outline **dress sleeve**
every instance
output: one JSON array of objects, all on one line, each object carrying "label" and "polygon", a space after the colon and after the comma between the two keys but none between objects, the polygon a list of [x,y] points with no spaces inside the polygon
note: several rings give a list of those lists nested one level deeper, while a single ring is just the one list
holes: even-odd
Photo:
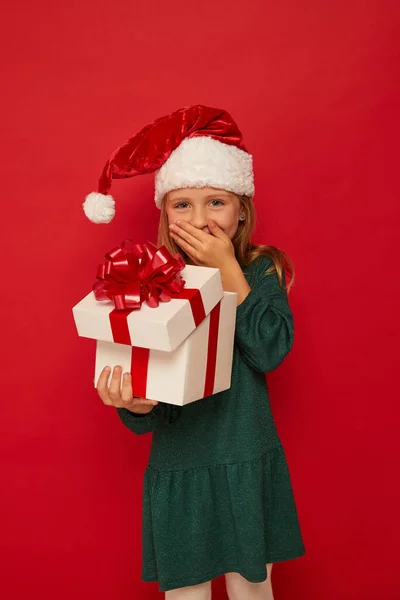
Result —
[{"label": "dress sleeve", "polygon": [[255,276],[251,290],[242,303],[237,308],[235,340],[242,358],[250,367],[259,372],[266,373],[275,369],[283,360],[292,348],[294,331],[293,326],[293,316],[288,303],[287,292],[280,287],[277,273],[265,274],[265,271],[274,263],[267,257],[263,256],[257,263]]},{"label": "dress sleeve", "polygon": [[159,402],[148,414],[140,414],[134,413],[125,408],[117,408],[118,414],[123,424],[131,431],[137,435],[154,432],[158,427],[168,425],[174,422],[180,415],[181,407],[179,406]]}]

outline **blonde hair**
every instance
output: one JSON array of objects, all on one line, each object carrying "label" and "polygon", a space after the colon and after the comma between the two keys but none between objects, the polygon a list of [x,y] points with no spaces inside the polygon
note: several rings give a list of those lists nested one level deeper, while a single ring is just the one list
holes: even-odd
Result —
[{"label": "blonde hair", "polygon": [[[256,217],[254,205],[250,197],[244,196],[237,196],[241,202],[241,211],[245,216],[244,221],[239,221],[237,230],[232,240],[233,245],[235,249],[235,255],[237,260],[241,266],[247,266],[259,256],[267,256],[272,260],[273,264],[267,269],[266,274],[276,272],[281,288],[286,289],[288,293],[294,282],[294,267],[292,262],[286,253],[274,246],[260,245],[255,245],[250,241],[250,237],[255,225]],[[168,250],[173,254],[180,253],[183,259],[186,264],[194,264],[190,258],[174,241],[169,235],[168,218],[166,210],[166,196],[164,196],[161,206],[161,211],[158,232],[157,246],[165,245]]]}]

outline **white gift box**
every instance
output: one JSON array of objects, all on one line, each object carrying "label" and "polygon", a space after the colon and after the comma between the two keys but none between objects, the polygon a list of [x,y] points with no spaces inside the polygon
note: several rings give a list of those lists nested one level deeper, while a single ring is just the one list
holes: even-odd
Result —
[{"label": "white gift box", "polygon": [[167,302],[161,302],[157,308],[151,308],[144,302],[138,310],[116,311],[112,301],[97,301],[93,291],[72,308],[78,336],[97,339],[94,384],[96,386],[101,370],[107,365],[112,366],[121,365],[124,372],[132,372],[133,395],[176,405],[184,405],[229,388],[231,383],[231,375],[237,300],[237,293],[223,292],[219,269],[188,265],[180,272],[186,283],[182,295],[189,298],[174,298]]},{"label": "white gift box", "polygon": [[[221,301],[179,347],[170,352],[151,349],[139,349],[127,345],[97,340],[94,385],[96,386],[101,371],[107,365],[114,367],[121,364],[124,372],[131,372],[133,392],[136,396],[182,406],[229,388],[231,384],[232,361],[237,300],[237,293],[225,292]],[[141,356],[139,372],[135,375],[135,353],[139,350]],[[210,325],[214,321],[214,334],[210,334]],[[213,318],[218,310],[219,318]]]},{"label": "white gift box", "polygon": [[[195,317],[189,299],[172,298],[169,302],[161,302],[157,308],[150,308],[144,301],[139,310],[134,310],[124,319],[130,338],[122,342],[140,347],[166,351],[171,351],[178,347],[196,327]],[[113,333],[110,318],[111,313],[116,316],[113,301],[97,301],[92,290],[88,295],[73,307],[73,315],[79,336],[111,342],[120,342]],[[186,282],[184,290],[193,289],[199,290],[206,316],[223,296],[223,291],[220,273],[219,269],[188,265],[181,272],[183,278]]]}]

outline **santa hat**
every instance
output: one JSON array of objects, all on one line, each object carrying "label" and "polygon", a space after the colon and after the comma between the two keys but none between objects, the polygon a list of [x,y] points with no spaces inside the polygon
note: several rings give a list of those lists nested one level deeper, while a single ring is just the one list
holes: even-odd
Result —
[{"label": "santa hat", "polygon": [[129,178],[137,175],[155,172],[155,204],[160,209],[164,195],[174,189],[193,187],[213,187],[252,197],[254,193],[254,183],[252,157],[247,151],[242,140],[242,134],[229,113],[223,110],[195,104],[159,118],[145,127],[113,152],[105,166],[98,185],[98,192],[92,192],[86,197],[83,208],[86,215],[93,223],[109,223],[115,215],[115,201],[109,193],[112,179]]}]

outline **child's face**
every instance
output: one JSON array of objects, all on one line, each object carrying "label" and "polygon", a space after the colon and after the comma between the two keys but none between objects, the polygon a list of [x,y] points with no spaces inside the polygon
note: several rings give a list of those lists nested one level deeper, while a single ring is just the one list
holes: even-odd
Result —
[{"label": "child's face", "polygon": [[185,188],[171,191],[167,195],[165,201],[165,207],[169,225],[175,223],[178,219],[186,221],[209,234],[210,232],[207,225],[210,220],[215,221],[220,228],[232,239],[237,230],[241,208],[241,203],[239,197],[235,194],[230,192],[209,187],[203,188]]}]

